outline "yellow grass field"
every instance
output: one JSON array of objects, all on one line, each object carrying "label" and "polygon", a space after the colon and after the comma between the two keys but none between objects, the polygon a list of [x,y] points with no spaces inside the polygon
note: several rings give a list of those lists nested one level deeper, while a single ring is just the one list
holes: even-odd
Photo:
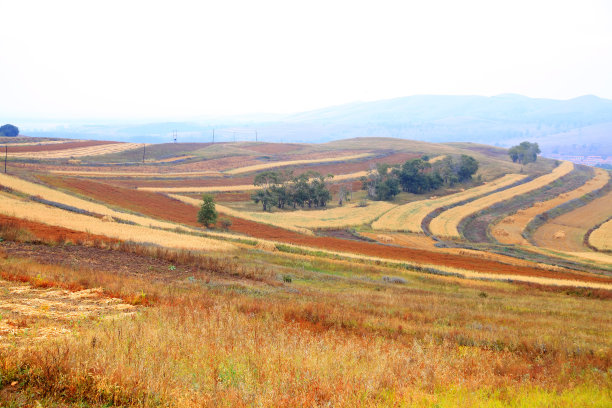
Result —
[{"label": "yellow grass field", "polygon": [[370,153],[364,153],[352,155],[340,156],[328,158],[314,159],[310,159],[287,161],[283,161],[264,163],[256,165],[247,166],[226,171],[225,173],[233,175],[280,167],[295,165],[309,164],[333,162],[339,162],[352,160],[369,157],[373,154]]},{"label": "yellow grass field", "polygon": [[612,251],[612,219],[603,224],[598,228],[591,233],[589,237],[589,243],[594,247],[600,250],[605,251]]},{"label": "yellow grass field", "polygon": [[[216,207],[218,211],[229,215],[253,221],[280,227],[305,233],[312,233],[309,229],[324,229],[341,228],[366,224],[370,222],[396,205],[381,201],[379,202],[370,202],[368,206],[364,207],[360,207],[356,204],[352,204],[327,210],[300,210],[288,212],[258,212],[238,211],[222,205],[217,204]],[[202,202],[201,200],[175,195],[169,195],[172,197],[182,201],[199,207]]]},{"label": "yellow grass field", "polygon": [[97,178],[131,177],[150,178],[154,177],[159,178],[194,177],[210,176],[221,175],[222,173],[218,171],[209,170],[205,171],[183,172],[152,172],[148,173],[142,172],[120,172],[116,171],[112,172],[92,171],[51,170],[50,173],[65,175],[82,177]]},{"label": "yellow grass field", "polygon": [[59,226],[79,231],[95,234],[126,241],[141,243],[154,244],[166,247],[197,250],[228,251],[236,249],[233,245],[217,240],[173,232],[158,230],[146,227],[108,222],[103,221],[97,218],[70,212],[46,205],[17,198],[4,194],[0,199],[0,213],[7,215],[55,226]]},{"label": "yellow grass field", "polygon": [[159,228],[172,229],[178,225],[167,222],[160,221],[149,218],[113,210],[103,205],[89,201],[37,184],[4,174],[0,174],[0,185],[7,187],[24,194],[32,196],[39,196],[47,200],[70,206],[93,213],[133,222],[142,226],[151,226]]},{"label": "yellow grass field", "polygon": [[144,147],[142,143],[113,143],[106,145],[99,145],[87,147],[59,150],[36,152],[8,153],[9,157],[42,159],[58,159],[74,157],[78,157],[95,156],[122,152]]},{"label": "yellow grass field", "polygon": [[448,155],[441,155],[434,157],[428,160],[428,162],[433,164],[434,163],[444,159]]},{"label": "yellow grass field", "polygon": [[485,209],[493,205],[510,199],[516,196],[528,193],[546,185],[566,175],[572,171],[575,166],[570,162],[564,161],[551,172],[539,177],[531,181],[500,192],[493,195],[489,195],[463,205],[455,207],[443,212],[437,217],[433,219],[430,225],[430,229],[433,234],[439,236],[455,238],[460,238],[460,234],[458,230],[459,223],[465,218],[477,212]]},{"label": "yellow grass field", "polygon": [[516,174],[509,174],[504,176],[483,185],[450,195],[438,198],[418,201],[399,206],[386,213],[373,223],[372,227],[377,230],[394,231],[422,232],[421,225],[424,218],[430,213],[438,208],[453,204],[468,199],[489,193],[495,190],[514,183],[526,177],[527,176]]},{"label": "yellow grass field", "polygon": [[[156,192],[173,193],[193,193],[216,192],[250,191],[257,190],[261,188],[252,184],[247,185],[219,186],[195,187],[138,187],[139,190]],[[367,175],[368,171],[362,171],[358,172],[346,174],[336,175],[330,180],[330,182],[356,179]]]},{"label": "yellow grass field", "polygon": [[600,189],[608,183],[610,177],[608,172],[602,169],[595,169],[595,176],[577,189],[560,195],[550,200],[536,203],[531,207],[520,210],[515,214],[506,217],[491,228],[491,232],[497,241],[504,244],[512,244],[529,245],[529,242],[522,237],[522,232],[526,227],[536,216],[556,207],[566,202],[580,197],[593,191]]}]

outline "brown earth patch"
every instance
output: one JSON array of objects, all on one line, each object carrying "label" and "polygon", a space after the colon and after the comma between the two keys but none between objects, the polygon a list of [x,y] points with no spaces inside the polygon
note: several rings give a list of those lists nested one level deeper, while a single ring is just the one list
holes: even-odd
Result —
[{"label": "brown earth patch", "polygon": [[47,151],[56,151],[70,149],[81,148],[104,145],[115,144],[122,142],[108,141],[81,141],[79,142],[70,142],[54,144],[33,145],[23,146],[9,146],[8,151],[10,153],[40,152]]},{"label": "brown earth patch", "polygon": [[242,146],[242,148],[260,153],[267,154],[275,154],[286,153],[303,147],[302,145],[296,144],[269,143],[268,143],[259,143],[259,144],[247,146]]}]

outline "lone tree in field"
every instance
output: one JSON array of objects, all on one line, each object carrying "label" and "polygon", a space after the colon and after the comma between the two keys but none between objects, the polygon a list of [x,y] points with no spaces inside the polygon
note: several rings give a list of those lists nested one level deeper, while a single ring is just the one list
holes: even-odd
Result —
[{"label": "lone tree in field", "polygon": [[203,194],[203,202],[201,207],[198,213],[198,222],[202,224],[207,227],[211,224],[215,223],[218,215],[216,210],[213,196],[209,194]]},{"label": "lone tree in field", "polygon": [[14,137],[19,135],[19,130],[16,126],[9,124],[7,124],[0,127],[0,136],[5,136]]},{"label": "lone tree in field", "polygon": [[517,162],[523,165],[537,161],[537,155],[541,152],[537,143],[532,143],[525,141],[518,145],[514,146],[509,149],[508,153],[513,162]]}]

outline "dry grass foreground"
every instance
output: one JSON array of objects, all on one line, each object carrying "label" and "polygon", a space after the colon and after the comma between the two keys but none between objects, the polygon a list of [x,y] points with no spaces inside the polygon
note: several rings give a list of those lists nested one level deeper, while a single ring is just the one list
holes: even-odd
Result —
[{"label": "dry grass foreground", "polygon": [[507,216],[497,224],[491,227],[491,232],[497,241],[504,244],[510,244],[529,245],[529,242],[521,235],[526,226],[537,216],[566,202],[580,197],[591,192],[599,189],[606,185],[610,177],[608,172],[602,169],[595,169],[595,176],[577,189],[560,195],[550,200],[542,202],[537,202],[532,206],[528,208],[519,210],[515,214]]},{"label": "dry grass foreground", "polygon": [[[246,185],[211,186],[206,186],[202,187],[198,186],[188,187],[138,187],[139,190],[155,192],[174,193],[193,193],[216,192],[250,191],[257,190],[261,188],[252,184]],[[355,173],[335,175],[329,182],[341,181],[357,179],[363,176],[367,176],[368,172],[366,171],[353,172]]]},{"label": "dry grass foreground", "polygon": [[[224,283],[213,273],[162,281],[154,280],[144,273],[128,282],[158,300],[148,308],[140,308],[134,318],[86,320],[75,326],[78,335],[18,348],[0,354],[2,379],[8,384],[14,383],[13,401],[34,406],[52,406],[227,407],[266,406],[284,407],[319,406],[434,406],[523,407],[542,406],[567,407],[610,406],[612,354],[609,333],[612,322],[607,301],[497,282],[469,282],[446,277],[427,277],[406,273],[399,276],[404,283],[388,283],[382,278],[393,271],[379,266],[333,263],[312,259],[288,261],[245,253],[240,261],[264,266],[269,276],[286,273],[293,281],[260,282],[245,278]],[[79,280],[78,269],[51,273],[36,266],[22,272],[45,279]],[[106,284],[125,286],[125,276],[100,269],[96,274]]]},{"label": "dry grass foreground", "polygon": [[[239,211],[217,204],[216,207],[219,212],[232,216],[296,231],[312,233],[311,229],[325,229],[342,228],[367,224],[396,205],[379,200],[378,202],[369,202],[367,206],[361,207],[357,204],[352,204],[325,210],[299,210],[287,212],[257,212]],[[199,207],[203,201],[197,199],[176,195],[170,195],[174,198]]]},{"label": "dry grass foreground", "polygon": [[[72,334],[71,324],[80,320],[101,317],[123,316],[131,314],[136,310],[134,306],[124,303],[119,299],[102,296],[101,289],[88,289],[73,291],[55,288],[37,288],[27,284],[0,279],[0,314],[2,318],[0,322],[0,347],[7,347],[22,343],[34,344],[41,341],[53,339]],[[50,268],[41,264],[39,268],[48,269]]]},{"label": "dry grass foreground", "polygon": [[430,226],[430,231],[437,236],[453,238],[461,238],[458,226],[463,219],[471,215],[487,208],[493,205],[510,199],[516,196],[528,193],[539,188],[543,187],[568,174],[573,170],[574,166],[571,162],[563,161],[560,165],[554,168],[552,172],[539,177],[531,181],[495,194],[483,197],[467,204],[455,207],[443,212],[431,221]]},{"label": "dry grass foreground", "polygon": [[359,154],[340,156],[326,158],[283,161],[265,163],[232,169],[225,172],[227,174],[233,175],[246,173],[273,168],[296,165],[321,163],[338,162],[360,159],[372,156],[372,153],[362,153]]},{"label": "dry grass foreground", "polygon": [[75,157],[79,157],[96,156],[122,152],[144,147],[142,143],[111,143],[104,145],[58,150],[54,150],[34,152],[23,152],[9,153],[9,157],[41,159],[59,159]]},{"label": "dry grass foreground", "polygon": [[595,199],[585,205],[551,220],[538,228],[532,235],[533,242],[540,247],[548,248],[559,251],[574,252],[580,253],[586,250],[583,240],[585,235],[589,229],[609,219],[612,215],[612,192],[600,197]]},{"label": "dry grass foreground", "polygon": [[421,224],[424,218],[429,214],[439,208],[450,205],[475,197],[492,192],[498,189],[512,184],[526,177],[525,175],[513,174],[509,174],[504,176],[483,185],[469,189],[465,191],[438,198],[435,198],[413,202],[397,207],[386,213],[373,223],[372,227],[377,230],[394,231],[422,232]]},{"label": "dry grass foreground", "polygon": [[153,244],[171,248],[176,248],[215,251],[227,251],[234,250],[235,246],[224,242],[206,238],[134,225],[121,224],[114,222],[107,222],[97,218],[70,212],[38,203],[12,197],[7,194],[3,194],[0,200],[0,213],[7,215],[42,223],[100,235],[125,241]]},{"label": "dry grass foreground", "polygon": [[602,251],[612,251],[612,219],[603,224],[592,232],[589,237],[589,243],[594,247]]}]

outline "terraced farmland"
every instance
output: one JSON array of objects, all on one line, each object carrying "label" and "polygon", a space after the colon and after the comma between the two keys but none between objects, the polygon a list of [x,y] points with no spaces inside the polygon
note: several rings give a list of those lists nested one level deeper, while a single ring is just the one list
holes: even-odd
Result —
[{"label": "terraced farmland", "polygon": [[603,224],[592,232],[589,237],[589,243],[594,247],[602,251],[612,251],[612,220],[609,220]]},{"label": "terraced farmland", "polygon": [[575,166],[570,162],[564,161],[551,172],[528,182],[492,195],[486,196],[463,205],[452,208],[443,212],[431,221],[430,225],[430,229],[433,234],[438,236],[452,238],[460,238],[460,233],[458,227],[463,219],[477,212],[485,209],[493,205],[510,199],[516,196],[528,193],[532,191],[547,185],[571,172]]},{"label": "terraced farmland", "polygon": [[67,147],[77,143],[56,144],[37,146],[32,146],[24,147],[22,152],[8,152],[9,157],[38,159],[61,159],[78,157],[97,156],[137,149],[141,149],[144,144],[133,143],[101,142],[94,142],[90,143],[84,142],[77,145],[82,147]]},{"label": "terraced farmland", "polygon": [[509,174],[485,184],[468,190],[442,197],[418,201],[399,206],[391,210],[383,215],[371,225],[375,229],[390,231],[404,231],[422,233],[422,229],[421,225],[426,216],[435,210],[442,207],[447,206],[492,192],[496,190],[515,183],[526,177],[525,175],[513,174]]},{"label": "terraced farmland", "polygon": [[515,244],[526,245],[530,243],[521,235],[527,226],[536,216],[556,207],[568,201],[579,198],[589,193],[602,188],[609,182],[610,178],[609,173],[602,169],[595,169],[595,177],[578,188],[574,190],[560,195],[550,200],[541,202],[537,202],[531,207],[519,210],[517,213],[507,216],[498,223],[491,227],[491,234],[500,242],[506,244]]}]

